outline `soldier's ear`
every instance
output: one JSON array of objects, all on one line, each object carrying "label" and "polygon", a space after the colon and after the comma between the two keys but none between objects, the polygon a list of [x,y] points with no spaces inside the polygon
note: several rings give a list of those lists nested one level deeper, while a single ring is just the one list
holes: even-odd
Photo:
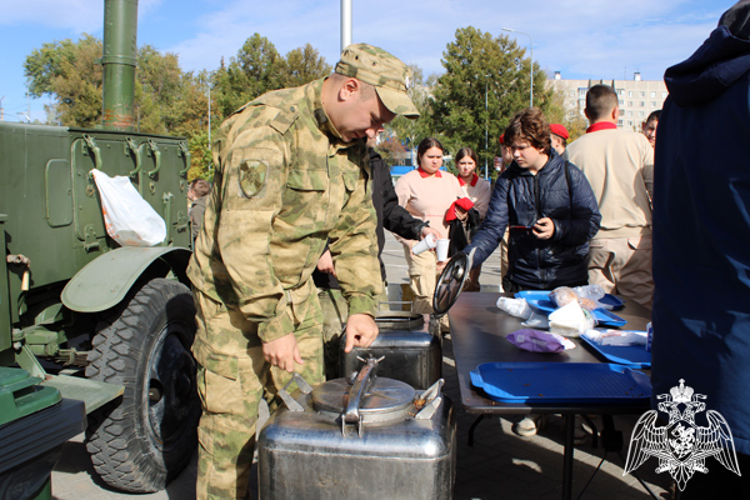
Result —
[{"label": "soldier's ear", "polygon": [[339,98],[341,101],[345,101],[355,96],[361,89],[361,83],[355,78],[347,78],[342,84],[339,90]]}]

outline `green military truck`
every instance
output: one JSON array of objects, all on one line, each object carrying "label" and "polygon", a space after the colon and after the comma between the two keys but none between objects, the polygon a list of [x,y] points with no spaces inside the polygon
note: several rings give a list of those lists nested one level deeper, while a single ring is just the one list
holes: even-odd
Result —
[{"label": "green military truck", "polygon": [[[186,466],[195,447],[200,406],[195,385],[195,364],[190,351],[195,331],[195,311],[185,272],[190,255],[190,234],[187,195],[190,160],[186,139],[134,133],[133,112],[136,52],[137,0],[105,0],[103,124],[94,130],[0,122],[0,239],[6,254],[0,265],[0,366],[25,371],[29,378],[60,392],[65,399],[85,401],[88,423],[86,444],[95,469],[107,484],[128,492],[159,491]],[[121,247],[107,236],[98,189],[90,172],[95,168],[111,176],[125,176],[166,223],[167,235],[162,244],[151,247]],[[0,397],[0,423],[11,411]]]}]

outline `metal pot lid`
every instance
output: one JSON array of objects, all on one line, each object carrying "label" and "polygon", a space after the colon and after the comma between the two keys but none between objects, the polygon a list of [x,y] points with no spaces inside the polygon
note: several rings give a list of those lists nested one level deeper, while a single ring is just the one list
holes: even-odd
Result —
[{"label": "metal pot lid", "polygon": [[376,312],[375,321],[379,329],[388,331],[399,330],[415,330],[425,328],[424,315],[411,311],[387,310]]},{"label": "metal pot lid", "polygon": [[[386,378],[374,378],[360,403],[359,410],[363,417],[374,416],[380,416],[391,413],[398,414],[408,411],[412,407],[416,394],[415,389],[406,383],[397,380]],[[352,386],[346,378],[338,378],[319,385],[312,392],[313,404],[317,411],[329,412],[340,414],[344,412],[347,406],[350,392]]]},{"label": "metal pot lid", "polygon": [[474,250],[469,254],[459,252],[453,256],[439,277],[433,298],[433,308],[435,316],[441,316],[445,314],[456,301],[469,275],[472,266]]}]

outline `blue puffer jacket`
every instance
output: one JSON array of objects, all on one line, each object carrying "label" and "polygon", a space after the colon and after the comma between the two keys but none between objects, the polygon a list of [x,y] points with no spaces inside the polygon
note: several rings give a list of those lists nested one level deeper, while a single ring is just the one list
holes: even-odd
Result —
[{"label": "blue puffer jacket", "polygon": [[[578,168],[562,159],[556,152],[552,151],[548,163],[535,175],[513,163],[498,179],[493,191],[487,216],[469,245],[463,250],[468,253],[475,247],[474,266],[480,264],[496,249],[504,234],[506,228],[510,226],[509,247],[509,278],[523,289],[552,289],[558,286],[586,283],[589,249],[589,240],[598,232],[601,219],[596,200],[588,181]],[[518,229],[513,226],[530,226],[543,217],[549,217],[555,224],[554,236],[548,240],[538,239],[530,229]],[[570,186],[567,181],[565,170],[568,163]]]}]

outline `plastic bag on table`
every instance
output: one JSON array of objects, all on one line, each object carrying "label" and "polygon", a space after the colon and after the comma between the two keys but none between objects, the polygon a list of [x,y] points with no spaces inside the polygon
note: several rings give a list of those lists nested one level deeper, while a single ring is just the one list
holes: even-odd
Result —
[{"label": "plastic bag on table", "polygon": [[595,285],[589,285],[572,288],[578,295],[581,300],[590,300],[596,304],[596,308],[603,308],[609,310],[611,310],[615,307],[611,304],[602,303],[600,299],[604,298],[606,294],[602,287],[599,285],[593,284]]},{"label": "plastic bag on table", "polygon": [[536,312],[532,306],[532,313],[521,325],[536,329],[545,329],[545,330],[549,328],[549,323],[547,315],[541,313],[537,311]]},{"label": "plastic bag on table", "polygon": [[571,302],[549,314],[549,323],[550,331],[567,337],[578,337],[585,331],[593,329],[598,323],[592,313],[582,308],[578,302]]},{"label": "plastic bag on table", "polygon": [[515,317],[523,319],[527,319],[532,315],[533,311],[525,299],[518,299],[507,297],[501,297],[496,301],[496,306],[500,309]]},{"label": "plastic bag on table", "polygon": [[612,330],[614,329],[598,330],[588,330],[580,335],[599,345],[625,346],[640,345],[646,346],[647,342],[647,332],[643,331],[629,330]]},{"label": "plastic bag on table", "polygon": [[533,329],[522,329],[507,335],[506,339],[520,349],[532,352],[555,353],[561,352],[565,350],[572,349],[576,347],[575,343],[557,334],[545,332]]},{"label": "plastic bag on table", "polygon": [[110,177],[102,171],[95,169],[91,171],[99,191],[106,230],[109,236],[120,245],[127,246],[139,246],[150,247],[163,242],[166,237],[166,225],[164,220],[142,197],[134,187],[128,177],[120,176]]},{"label": "plastic bag on table", "polygon": [[557,307],[562,307],[574,302],[578,303],[584,309],[591,311],[599,307],[599,303],[596,301],[586,297],[581,296],[577,291],[578,290],[565,286],[554,289],[549,295],[550,299]]}]

